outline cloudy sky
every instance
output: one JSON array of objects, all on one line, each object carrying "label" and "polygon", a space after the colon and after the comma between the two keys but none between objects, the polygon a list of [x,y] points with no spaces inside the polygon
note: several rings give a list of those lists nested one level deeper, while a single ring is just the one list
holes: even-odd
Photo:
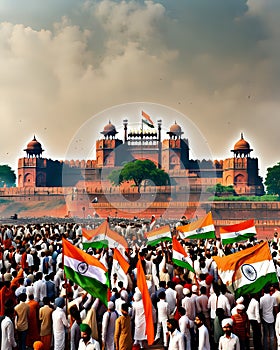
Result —
[{"label": "cloudy sky", "polygon": [[[130,120],[140,119],[139,112],[124,108],[121,115],[113,116],[114,106],[130,104],[137,102],[147,102],[146,112],[151,113],[154,120],[161,118],[166,127],[174,122],[174,114],[163,114],[150,106],[161,105],[182,115],[198,129],[211,150],[215,160],[231,156],[230,151],[242,132],[254,150],[252,156],[259,157],[261,173],[265,177],[267,167],[279,161],[280,99],[280,2],[276,0],[165,0],[160,1],[74,0],[0,0],[0,113],[1,117],[0,164],[10,164],[15,170],[17,157],[24,155],[23,149],[35,134],[45,150],[44,156],[64,160],[75,135],[87,125],[89,120],[94,121],[95,129],[91,135],[85,132],[85,137],[94,143],[98,133],[110,118],[115,125],[120,126],[123,115]],[[182,126],[192,148],[192,141],[187,124]],[[81,149],[80,157],[86,158]]]}]

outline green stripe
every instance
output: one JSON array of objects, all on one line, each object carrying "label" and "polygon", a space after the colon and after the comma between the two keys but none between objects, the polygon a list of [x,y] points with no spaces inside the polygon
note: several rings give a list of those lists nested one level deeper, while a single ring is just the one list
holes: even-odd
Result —
[{"label": "green stripe", "polygon": [[237,236],[232,238],[222,239],[222,243],[223,245],[239,242],[244,241],[250,238],[255,236],[255,233],[245,233],[247,234]]},{"label": "green stripe", "polygon": [[101,241],[85,242],[83,242],[83,249],[86,250],[89,248],[93,248],[100,249],[105,247],[106,249],[108,246],[108,240],[101,240]]},{"label": "green stripe", "polygon": [[188,263],[181,260],[179,260],[172,258],[173,263],[180,267],[188,269],[190,271],[195,272],[192,266]]},{"label": "green stripe", "polygon": [[259,278],[255,281],[249,284],[243,286],[235,290],[235,297],[237,298],[244,295],[252,293],[256,293],[260,292],[265,285],[269,283],[271,284],[275,283],[279,283],[278,282],[277,276],[275,272],[273,272]]},{"label": "green stripe", "polygon": [[109,285],[108,273],[106,273],[107,277],[107,283],[108,285],[102,283],[96,279],[86,277],[78,273],[74,270],[64,265],[64,269],[66,278],[67,278],[81,287],[91,295],[94,297],[99,298],[102,303],[107,306],[108,301],[107,298],[108,287]]},{"label": "green stripe", "polygon": [[154,125],[149,122],[145,119],[142,119],[143,123],[150,127],[150,128],[154,128]]},{"label": "green stripe", "polygon": [[164,241],[168,241],[170,242],[173,240],[169,237],[163,237],[155,240],[149,241],[148,239],[147,245],[154,246],[155,246],[160,243]]},{"label": "green stripe", "polygon": [[193,239],[213,239],[217,238],[215,236],[215,232],[213,231],[209,231],[209,232],[198,234],[200,233],[196,234],[186,237],[184,238]]}]

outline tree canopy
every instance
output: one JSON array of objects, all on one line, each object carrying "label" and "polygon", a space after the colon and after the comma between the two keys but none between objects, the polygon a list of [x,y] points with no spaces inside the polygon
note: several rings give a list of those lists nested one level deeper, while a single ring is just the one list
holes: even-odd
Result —
[{"label": "tree canopy", "polygon": [[0,165],[0,187],[7,186],[7,187],[11,187],[15,186],[16,175],[15,174],[14,170],[12,170],[10,166],[6,165]]},{"label": "tree canopy", "polygon": [[272,194],[280,196],[280,161],[279,163],[267,169],[267,173],[266,177],[265,182],[266,189],[268,194]]},{"label": "tree canopy", "polygon": [[219,195],[217,196],[224,194],[230,194],[234,195],[235,193],[235,191],[233,185],[225,186],[224,187],[221,183],[217,183],[217,184],[213,186],[206,189],[206,193],[207,192],[213,193]]},{"label": "tree canopy", "polygon": [[138,188],[138,192],[140,192],[141,184],[144,180],[153,182],[156,186],[160,186],[169,185],[170,183],[169,175],[163,170],[156,167],[156,166],[152,161],[148,160],[134,160],[134,161],[126,163],[123,168],[118,170],[114,170],[109,174],[108,179],[115,185],[119,185],[123,182],[133,180],[135,184]]}]

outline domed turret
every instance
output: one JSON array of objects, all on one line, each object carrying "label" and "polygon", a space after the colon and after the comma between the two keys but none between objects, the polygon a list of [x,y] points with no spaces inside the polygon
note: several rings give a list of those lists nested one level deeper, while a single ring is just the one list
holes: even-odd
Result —
[{"label": "domed turret", "polygon": [[169,132],[166,133],[169,134],[171,138],[180,138],[183,133],[181,128],[180,125],[179,126],[175,120],[175,123],[172,125],[171,126]]},{"label": "domed turret", "polygon": [[233,151],[236,157],[239,156],[243,157],[242,156],[246,157],[249,156],[249,155],[252,150],[250,147],[249,143],[244,139],[243,134],[242,132],[241,134],[241,139],[235,143]]},{"label": "domed turret", "polygon": [[28,157],[41,157],[42,153],[44,150],[42,148],[41,143],[37,141],[35,135],[34,136],[33,140],[28,143],[27,146],[27,148],[23,150],[26,151]]},{"label": "domed turret", "polygon": [[109,122],[106,126],[105,124],[103,131],[100,133],[102,134],[106,137],[112,136],[113,137],[119,132],[117,132],[115,127],[111,122],[111,121],[109,121]]}]

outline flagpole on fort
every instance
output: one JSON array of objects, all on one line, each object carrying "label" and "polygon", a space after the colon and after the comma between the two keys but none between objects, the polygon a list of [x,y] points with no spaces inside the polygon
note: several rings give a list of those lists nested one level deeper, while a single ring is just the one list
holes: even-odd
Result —
[{"label": "flagpole on fort", "polygon": [[143,144],[143,127],[144,129],[143,117],[141,120],[142,127],[141,125],[141,147]]}]

